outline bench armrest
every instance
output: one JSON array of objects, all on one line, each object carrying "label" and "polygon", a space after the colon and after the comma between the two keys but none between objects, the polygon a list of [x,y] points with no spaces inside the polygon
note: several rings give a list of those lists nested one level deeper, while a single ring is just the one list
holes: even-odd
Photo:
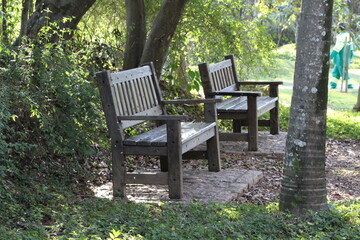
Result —
[{"label": "bench armrest", "polygon": [[130,115],[126,116],[119,116],[117,117],[119,121],[124,120],[133,120],[137,121],[142,120],[155,120],[166,121],[176,121],[187,120],[190,118],[186,115]]},{"label": "bench armrest", "polygon": [[261,96],[262,94],[261,92],[257,92],[243,91],[216,91],[218,92],[214,92],[214,95],[231,96]]},{"label": "bench armrest", "polygon": [[237,85],[279,85],[283,84],[283,81],[242,81],[237,83],[239,84]]},{"label": "bench armrest", "polygon": [[185,99],[167,100],[163,100],[163,103],[166,104],[191,104],[208,103],[217,103],[222,102],[222,99],[208,98],[210,99]]}]

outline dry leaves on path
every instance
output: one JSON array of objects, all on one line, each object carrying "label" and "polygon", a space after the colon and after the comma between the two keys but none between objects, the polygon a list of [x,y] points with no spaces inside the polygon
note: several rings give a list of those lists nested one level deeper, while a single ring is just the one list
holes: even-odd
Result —
[{"label": "dry leaves on path", "polygon": [[[342,202],[353,199],[360,199],[360,140],[333,140],[329,139],[327,142],[326,151],[326,168],[327,180],[328,200],[334,202]],[[241,196],[237,197],[234,201],[252,204],[262,205],[273,202],[278,202],[282,176],[282,170],[283,156],[249,156],[244,158],[239,165],[244,168],[248,168],[248,167],[262,170],[264,175],[263,179],[253,186]]]}]

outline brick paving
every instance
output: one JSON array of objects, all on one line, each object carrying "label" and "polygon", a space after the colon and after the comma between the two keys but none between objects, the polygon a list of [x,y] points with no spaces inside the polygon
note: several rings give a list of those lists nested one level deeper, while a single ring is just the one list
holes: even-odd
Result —
[{"label": "brick paving", "polygon": [[[127,188],[127,195],[129,200],[141,203],[145,203],[172,202],[182,202],[197,201],[225,203],[236,197],[250,187],[257,183],[262,177],[262,172],[257,170],[237,169],[225,169],[219,172],[210,172],[205,169],[184,169],[184,196],[182,200],[170,200],[168,197],[168,189],[166,185],[129,185]],[[247,143],[243,142],[220,142],[221,151],[225,153],[234,153],[250,155],[284,155],[286,133],[281,133],[278,135],[271,135],[267,133],[259,133],[259,150],[254,152],[247,151]],[[110,182],[93,189],[97,197],[106,198],[112,198],[112,183]]]}]

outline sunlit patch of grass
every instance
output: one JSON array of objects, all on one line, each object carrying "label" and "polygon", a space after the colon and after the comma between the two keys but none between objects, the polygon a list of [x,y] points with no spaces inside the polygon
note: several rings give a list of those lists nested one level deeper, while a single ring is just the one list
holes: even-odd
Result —
[{"label": "sunlit patch of grass", "polygon": [[331,109],[328,109],[327,120],[327,136],[331,138],[342,139],[360,139],[360,112],[340,111],[335,110]]}]

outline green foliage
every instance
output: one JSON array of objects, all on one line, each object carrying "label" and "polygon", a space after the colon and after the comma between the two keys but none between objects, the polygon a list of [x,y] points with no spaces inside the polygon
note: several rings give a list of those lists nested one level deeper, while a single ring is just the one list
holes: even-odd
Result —
[{"label": "green foliage", "polygon": [[100,56],[102,49],[98,46],[84,46],[80,48],[75,42],[63,41],[56,43],[48,43],[46,38],[40,37],[38,41],[25,41],[18,49],[7,45],[1,44],[0,81],[0,198],[1,225],[11,225],[39,229],[39,236],[43,236],[44,230],[40,226],[49,213],[46,207],[62,191],[66,192],[75,191],[77,184],[84,184],[90,177],[85,169],[89,168],[87,161],[90,156],[94,154],[95,146],[104,146],[106,134],[105,124],[102,117],[98,93],[93,77],[93,72],[107,63],[93,56],[96,48]]},{"label": "green foliage", "polygon": [[217,61],[223,60],[225,55],[232,54],[236,56],[239,73],[242,79],[246,79],[250,78],[252,74],[263,74],[268,72],[273,63],[272,58],[271,50],[274,45],[266,31],[266,27],[263,26],[261,17],[255,18],[251,15],[257,10],[252,6],[247,4],[241,0],[234,1],[224,0],[219,1],[199,0],[189,2],[183,17],[174,35],[165,67],[165,76],[163,79],[167,82],[168,86],[174,88],[173,92],[180,92],[180,96],[184,96],[191,91],[195,93],[200,91],[200,79],[197,73],[197,64],[205,61],[211,63]]},{"label": "green foliage", "polygon": [[327,136],[331,138],[338,139],[360,139],[360,112],[342,111],[338,111],[329,109],[328,111],[327,120]]},{"label": "green foliage", "polygon": [[44,204],[32,210],[32,217],[18,221],[13,225],[0,225],[0,239],[47,239],[51,237],[55,239],[356,239],[360,237],[359,233],[360,221],[359,217],[360,203],[357,201],[333,204],[329,212],[311,213],[304,219],[279,212],[276,205],[268,207],[233,203],[223,204],[193,202],[188,204],[168,204],[150,205],[126,203],[118,201],[112,202],[108,200],[91,198],[82,200],[59,194],[53,194]]}]

